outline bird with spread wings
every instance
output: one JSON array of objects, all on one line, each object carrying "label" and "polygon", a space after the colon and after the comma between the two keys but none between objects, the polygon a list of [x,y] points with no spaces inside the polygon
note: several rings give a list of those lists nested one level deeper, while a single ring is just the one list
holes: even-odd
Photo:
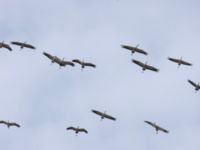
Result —
[{"label": "bird with spread wings", "polygon": [[149,54],[145,51],[137,47],[139,47],[139,45],[138,45],[135,47],[127,45],[121,45],[121,47],[131,51],[131,54],[136,53],[134,52],[140,53],[146,55],[147,55]]},{"label": "bird with spread wings", "polygon": [[7,125],[8,128],[10,128],[10,126],[15,126],[19,128],[20,128],[20,125],[15,122],[4,121],[2,120],[1,119],[0,124],[4,124]]},{"label": "bird with spread wings", "polygon": [[182,65],[192,66],[192,63],[188,62],[184,60],[182,60],[182,57],[179,59],[168,57],[168,61],[169,60],[173,62],[178,64],[178,66],[179,68],[181,64]]},{"label": "bird with spread wings", "polygon": [[83,132],[87,134],[88,134],[88,131],[84,128],[82,128],[70,126],[71,127],[66,128],[66,130],[73,130],[77,135],[79,132]]},{"label": "bird with spread wings", "polygon": [[143,63],[137,60],[132,59],[132,62],[136,64],[141,67],[142,67],[142,69],[143,71],[148,70],[154,71],[157,72],[160,70],[152,66],[148,65],[146,64],[148,63]]},{"label": "bird with spread wings", "polygon": [[53,64],[55,62],[56,63],[61,67],[65,67],[63,66],[69,65],[73,67],[75,66],[73,62],[64,60],[64,59],[65,58],[61,59],[56,56],[53,56],[50,54],[46,52],[43,52],[44,55],[50,59]]},{"label": "bird with spread wings", "polygon": [[36,49],[36,47],[32,45],[25,42],[18,42],[14,41],[10,43],[17,46],[20,46],[21,49],[25,48],[23,47],[31,49]]},{"label": "bird with spread wings", "polygon": [[105,113],[92,109],[92,112],[102,117],[100,118],[102,119],[106,118],[114,121],[116,120],[116,118],[110,115],[106,114],[106,112],[103,112]]},{"label": "bird with spread wings", "polygon": [[150,125],[155,128],[157,135],[159,130],[165,133],[169,133],[169,131],[157,125],[155,124],[157,123],[153,123],[149,121],[147,121],[145,120],[144,122]]}]

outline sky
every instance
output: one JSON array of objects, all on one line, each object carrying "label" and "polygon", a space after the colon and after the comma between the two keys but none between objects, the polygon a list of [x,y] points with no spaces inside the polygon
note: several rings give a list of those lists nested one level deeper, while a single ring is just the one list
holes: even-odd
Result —
[{"label": "sky", "polygon": [[[195,93],[194,87],[186,81],[190,79],[195,82],[200,82],[199,44],[200,34],[200,19],[199,1],[195,0],[148,0],[84,0],[53,0],[49,1],[29,0],[1,0],[0,19],[0,41],[10,44],[11,41],[17,41],[26,42],[36,46],[36,50],[25,49],[21,50],[16,46],[12,45],[12,53],[5,49],[0,49],[0,66],[1,70],[0,79],[0,120],[14,121],[22,125],[19,129],[14,127],[9,129],[4,125],[0,125],[0,141],[2,149],[11,150],[42,150],[46,149],[51,150],[59,149],[84,150],[137,149],[144,150],[148,149],[161,150],[186,150],[190,149],[198,150],[200,146],[199,141],[200,127],[199,92]],[[78,59],[96,64],[96,68],[85,68],[82,72],[79,64],[74,67],[68,66],[60,69],[57,64],[51,64],[50,60],[43,55],[44,51],[67,60]],[[157,73],[149,71],[142,72],[140,67],[132,63],[130,59],[136,59],[154,66],[161,70]],[[132,55],[129,51],[121,48],[122,44],[134,46],[138,44],[140,48],[148,52],[148,57],[137,53]],[[193,67],[183,66],[177,67],[177,65],[167,60],[167,57],[182,58],[192,63]],[[157,134],[152,127],[144,123],[145,119],[156,123],[170,131],[169,135],[162,132]],[[101,121],[100,117],[92,113],[91,108],[110,114],[117,118],[116,122],[105,119]],[[77,137],[72,131],[65,131],[68,126],[79,126],[87,129],[89,134],[80,133]]]}]

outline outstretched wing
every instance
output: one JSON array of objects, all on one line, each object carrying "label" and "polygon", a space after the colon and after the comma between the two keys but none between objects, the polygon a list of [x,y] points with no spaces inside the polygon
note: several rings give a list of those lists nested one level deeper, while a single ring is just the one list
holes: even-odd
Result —
[{"label": "outstretched wing", "polygon": [[30,44],[24,43],[24,45],[23,46],[27,48],[34,49],[36,49],[36,47],[34,47],[34,46]]},{"label": "outstretched wing", "polygon": [[136,48],[131,46],[125,45],[121,45],[121,47],[129,50],[134,51],[135,49]]},{"label": "outstretched wing", "polygon": [[169,133],[169,131],[157,125],[156,124],[156,129],[157,129],[166,133]]},{"label": "outstretched wing", "polygon": [[175,59],[175,58],[168,57],[168,60],[173,61],[171,62],[179,63],[179,59]]},{"label": "outstretched wing", "polygon": [[145,65],[145,64],[137,60],[132,59],[132,62],[138,65],[143,68]]},{"label": "outstretched wing", "polygon": [[55,59],[53,58],[55,57],[50,54],[46,52],[43,52],[43,54],[47,57],[52,60]]},{"label": "outstretched wing", "polygon": [[13,41],[12,43],[11,41],[11,44],[19,46],[23,46],[23,43],[19,42],[17,42]]},{"label": "outstretched wing", "polygon": [[80,127],[79,132],[86,132],[84,133],[88,134],[88,131],[86,129],[82,128],[81,129]]},{"label": "outstretched wing", "polygon": [[81,65],[82,65],[82,61],[78,60],[80,59],[75,59],[71,61],[77,63]]},{"label": "outstretched wing", "polygon": [[92,112],[100,116],[101,116],[105,115],[101,112],[96,110],[92,110]]},{"label": "outstretched wing", "polygon": [[97,66],[95,64],[87,62],[86,63],[85,61],[84,66],[87,66],[95,68]]},{"label": "outstretched wing", "polygon": [[155,124],[149,121],[147,121],[145,120],[144,122],[154,127],[155,127]]},{"label": "outstretched wing", "polygon": [[10,51],[12,51],[12,49],[9,45],[2,42],[1,44],[0,42],[1,47],[3,47],[9,50]]},{"label": "outstretched wing", "polygon": [[197,84],[192,81],[188,79],[188,82],[195,87],[197,87]]},{"label": "outstretched wing", "polygon": [[68,130],[72,130],[76,131],[76,128],[71,126],[65,129]]},{"label": "outstretched wing", "polygon": [[8,123],[2,120],[0,120],[0,124],[6,124]]},{"label": "outstretched wing", "polygon": [[182,60],[181,59],[181,64],[188,65],[188,66],[192,66],[192,64],[186,61]]},{"label": "outstretched wing", "polygon": [[15,126],[19,128],[20,128],[20,125],[14,122],[13,123],[9,123],[10,126]]},{"label": "outstretched wing", "polygon": [[141,53],[145,55],[147,55],[149,54],[145,51],[141,49],[137,48],[136,47],[136,51],[139,53]]},{"label": "outstretched wing", "polygon": [[117,119],[107,114],[104,114],[104,117],[110,119],[110,120],[114,120],[115,121]]},{"label": "outstretched wing", "polygon": [[147,69],[157,72],[160,70],[152,66],[148,65],[146,65],[146,69]]}]

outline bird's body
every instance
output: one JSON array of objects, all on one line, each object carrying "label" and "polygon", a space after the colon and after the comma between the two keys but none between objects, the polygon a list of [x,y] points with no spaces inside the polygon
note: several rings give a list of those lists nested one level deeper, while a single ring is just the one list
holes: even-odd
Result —
[{"label": "bird's body", "polygon": [[0,48],[5,48],[9,50],[10,51],[12,51],[12,48],[7,44],[3,42],[0,43]]},{"label": "bird's body", "polygon": [[165,133],[169,133],[169,131],[157,125],[155,124],[157,123],[153,123],[149,121],[143,121],[146,123],[150,125],[155,128],[157,135],[159,130],[164,132]]},{"label": "bird's body", "polygon": [[14,41],[10,43],[14,45],[20,46],[21,49],[25,48],[24,47],[32,49],[36,49],[33,45],[29,44],[28,44],[25,42],[18,42]]},{"label": "bird's body", "polygon": [[102,112],[96,110],[92,110],[92,112],[102,117],[100,118],[102,119],[106,118],[114,121],[116,120],[116,118],[111,116],[107,114],[105,113],[107,112],[102,113]]},{"label": "bird's body", "polygon": [[169,60],[178,64],[178,66],[183,65],[192,66],[192,64],[186,61],[182,60],[182,56],[180,59],[176,59],[174,58],[168,57],[168,61]]},{"label": "bird's body", "polygon": [[88,131],[86,129],[77,127],[78,128],[71,126],[65,129],[68,130],[73,130],[77,135],[79,132],[83,132],[87,134],[88,134]]},{"label": "bird's body", "polygon": [[145,51],[137,47],[140,45],[137,45],[136,47],[125,45],[121,45],[121,47],[131,51],[132,54],[136,52],[139,53],[146,55],[147,55],[149,54]]},{"label": "bird's body", "polygon": [[132,59],[132,62],[140,66],[141,68],[142,66],[142,70],[145,71],[146,69],[157,72],[160,70],[152,66],[148,65],[146,64],[148,63],[143,63],[137,60]]},{"label": "bird's body", "polygon": [[20,125],[14,122],[5,121],[1,120],[0,123],[0,124],[4,124],[7,125],[8,128],[10,128],[10,126],[15,126],[19,128],[20,128]]},{"label": "bird's body", "polygon": [[196,83],[188,79],[188,82],[195,87],[195,88],[196,93],[199,89],[200,91],[200,84],[198,83]]},{"label": "bird's body", "polygon": [[94,64],[89,62],[85,62],[78,59],[75,59],[71,61],[77,63],[81,65],[81,68],[85,68],[86,66],[95,68],[97,66]]},{"label": "bird's body", "polygon": [[44,52],[43,53],[44,55],[50,59],[53,64],[54,62],[58,64],[60,67],[65,67],[63,66],[69,65],[73,67],[74,67],[74,63],[70,61],[65,61],[64,59],[60,59],[60,58],[56,56],[52,56],[51,54]]}]

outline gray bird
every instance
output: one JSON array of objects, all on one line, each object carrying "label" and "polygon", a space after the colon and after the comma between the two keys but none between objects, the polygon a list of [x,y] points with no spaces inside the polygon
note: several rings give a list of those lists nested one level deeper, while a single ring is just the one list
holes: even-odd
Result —
[{"label": "gray bird", "polygon": [[7,125],[8,128],[10,128],[10,126],[15,126],[19,128],[20,128],[20,125],[14,122],[5,121],[1,120],[0,123],[0,124],[4,124]]},{"label": "gray bird", "polygon": [[182,56],[180,59],[176,59],[174,58],[168,57],[168,61],[169,60],[178,64],[178,68],[181,64],[182,65],[192,66],[192,64],[186,61],[182,60]]},{"label": "gray bird", "polygon": [[88,131],[86,129],[77,127],[78,128],[71,126],[65,129],[67,130],[71,130],[75,131],[76,134],[80,133],[78,132],[83,132],[87,134],[88,134]]},{"label": "gray bird", "polygon": [[106,112],[103,113],[99,111],[95,110],[92,109],[92,112],[102,117],[100,118],[102,119],[106,118],[114,121],[116,120],[116,118],[111,116],[107,114],[106,113]]},{"label": "gray bird", "polygon": [[33,45],[29,44],[28,44],[25,42],[18,42],[14,41],[10,43],[14,45],[20,46],[20,47],[22,50],[25,46],[25,48],[36,49]]},{"label": "gray bird", "polygon": [[149,121],[143,121],[146,123],[150,125],[155,128],[157,135],[159,130],[165,133],[169,133],[169,131],[157,125],[155,124],[157,123],[153,123]]},{"label": "gray bird", "polygon": [[152,66],[148,65],[146,64],[148,63],[143,63],[137,60],[132,59],[132,62],[136,64],[141,67],[142,67],[143,72],[144,71],[147,70],[156,71],[154,72],[159,72],[159,69],[156,68]]},{"label": "gray bird", "polygon": [[61,67],[65,67],[63,66],[69,65],[73,67],[75,66],[73,62],[64,60],[64,59],[65,58],[61,59],[56,56],[53,56],[50,54],[46,52],[43,52],[44,55],[50,59],[53,64],[55,62],[56,63]]},{"label": "gray bird", "polygon": [[139,53],[146,55],[147,55],[149,54],[145,51],[139,48],[138,49],[139,45],[136,46],[136,47],[125,45],[121,45],[121,47],[131,51],[131,55],[132,54],[136,52]]}]

